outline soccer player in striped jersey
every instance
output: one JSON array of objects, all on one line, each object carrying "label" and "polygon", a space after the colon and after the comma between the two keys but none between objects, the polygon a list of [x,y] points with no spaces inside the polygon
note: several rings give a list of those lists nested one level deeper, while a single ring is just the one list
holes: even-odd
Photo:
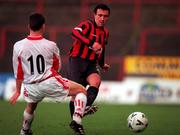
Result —
[{"label": "soccer player in striped jersey", "polygon": [[70,127],[74,130],[75,134],[80,135],[85,135],[84,130],[82,124],[82,119],[86,104],[87,100],[85,87],[77,83],[64,78],[60,75],[58,73],[61,67],[61,61],[59,53],[59,49],[55,43],[44,38],[43,35],[45,28],[45,19],[43,15],[38,13],[35,13],[29,16],[29,26],[30,32],[29,36],[15,43],[13,51],[13,65],[14,73],[16,80],[16,90],[10,100],[10,103],[15,104],[21,92],[21,86],[24,90],[23,93],[24,97],[27,102],[27,105],[24,111],[22,128],[20,132],[21,135],[32,135],[31,124],[33,120],[35,114],[34,112],[39,102],[40,102],[46,97],[52,98],[57,101],[62,101],[65,97],[70,96],[74,97],[75,101],[74,108],[75,106],[75,111],[73,115],[73,119],[71,123],[70,122]]},{"label": "soccer player in striped jersey", "polygon": [[[89,86],[87,89],[87,105],[84,115],[91,114],[92,114],[97,111],[97,106],[93,105],[93,103],[95,100],[97,96],[101,82],[101,78],[100,73],[99,66],[105,71],[107,71],[110,67],[110,65],[106,64],[105,61],[105,48],[107,44],[108,40],[109,33],[107,28],[104,27],[109,17],[110,13],[110,9],[107,5],[103,4],[99,4],[95,7],[94,12],[94,16],[93,20],[87,20],[83,21],[72,30],[72,37],[74,40],[71,48],[69,53],[68,74],[69,79],[81,84],[86,87]],[[73,116],[74,110],[74,98],[72,97],[69,105],[70,107],[71,116]]]}]

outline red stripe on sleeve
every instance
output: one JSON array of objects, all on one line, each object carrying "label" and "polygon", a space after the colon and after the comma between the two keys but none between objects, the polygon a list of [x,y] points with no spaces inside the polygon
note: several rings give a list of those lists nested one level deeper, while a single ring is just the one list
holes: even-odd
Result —
[{"label": "red stripe on sleeve", "polygon": [[82,31],[75,29],[73,29],[72,33],[73,37],[77,39],[81,42],[85,44],[89,44],[90,43],[90,39],[85,36],[90,27],[89,25],[91,25],[86,21],[83,22],[77,26],[78,29],[79,27]]},{"label": "red stripe on sleeve", "polygon": [[74,43],[73,49],[70,53],[70,56],[74,56],[74,57],[78,55],[80,47],[80,45],[76,43],[78,42],[76,39],[75,45]]},{"label": "red stripe on sleeve", "polygon": [[74,37],[79,40],[79,41],[83,43],[88,44],[90,43],[90,40],[89,39],[84,37],[83,35],[79,30],[73,29],[72,34],[73,32],[73,37]]},{"label": "red stripe on sleeve", "polygon": [[53,69],[57,71],[59,70],[59,59],[54,53],[53,55]]},{"label": "red stripe on sleeve", "polygon": [[94,60],[95,56],[95,53],[91,53],[90,58],[90,60]]},{"label": "red stripe on sleeve", "polygon": [[87,55],[89,48],[86,46],[84,46],[83,52],[81,57],[85,59]]},{"label": "red stripe on sleeve", "polygon": [[18,57],[18,62],[17,75],[17,79],[22,80],[24,79],[24,73],[23,72],[21,59],[22,58]]}]

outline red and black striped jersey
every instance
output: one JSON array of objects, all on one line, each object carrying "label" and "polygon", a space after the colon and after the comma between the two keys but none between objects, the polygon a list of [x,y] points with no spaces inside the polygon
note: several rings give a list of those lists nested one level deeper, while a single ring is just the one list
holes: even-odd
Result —
[{"label": "red and black striped jersey", "polygon": [[[80,23],[80,24],[73,29],[72,33],[72,37],[74,40],[72,47],[70,51],[70,57],[80,57],[80,58],[92,61],[98,61],[100,65],[102,65],[103,67],[104,63],[105,45],[107,44],[109,32],[108,32],[107,28],[103,27],[97,27],[97,26],[94,21],[89,20],[87,20]],[[99,42],[97,43],[101,44],[103,49],[101,54],[96,54],[91,48],[94,42]]]}]

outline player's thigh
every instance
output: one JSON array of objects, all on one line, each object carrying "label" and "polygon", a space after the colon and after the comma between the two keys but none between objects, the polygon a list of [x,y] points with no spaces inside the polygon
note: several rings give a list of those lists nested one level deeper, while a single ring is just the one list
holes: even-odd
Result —
[{"label": "player's thigh", "polygon": [[87,76],[86,80],[90,86],[93,86],[98,88],[100,86],[101,82],[101,77],[99,68],[96,63],[91,62],[91,64],[90,62],[88,66],[87,73],[86,72]]},{"label": "player's thigh", "polygon": [[69,58],[68,67],[68,78],[72,80],[77,82],[79,80],[81,72],[81,62],[80,64],[79,59],[75,58]]},{"label": "player's thigh", "polygon": [[59,75],[60,76],[51,77],[51,78],[47,80],[42,83],[41,84],[41,90],[45,97],[62,97],[60,96],[64,97],[67,96],[69,92],[68,91],[68,87],[66,83],[68,83],[68,80],[64,78],[63,78]]},{"label": "player's thigh", "polygon": [[77,83],[73,81],[69,80],[67,83],[67,84],[69,88],[69,96],[75,96],[79,93],[84,93],[86,96],[86,92],[85,87],[80,84]]},{"label": "player's thigh", "polygon": [[86,65],[85,61],[82,60],[78,58],[69,58],[68,69],[68,79],[69,79],[85,86],[84,83],[85,81],[84,80],[86,79],[84,75],[84,73],[86,70]]},{"label": "player's thigh", "polygon": [[39,91],[38,84],[24,84],[24,88],[23,95],[26,102],[31,103],[36,103],[41,101],[41,99],[42,101],[44,97],[42,93]]}]

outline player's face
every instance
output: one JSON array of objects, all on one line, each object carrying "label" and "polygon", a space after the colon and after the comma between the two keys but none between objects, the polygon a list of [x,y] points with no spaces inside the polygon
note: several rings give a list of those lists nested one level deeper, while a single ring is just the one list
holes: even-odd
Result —
[{"label": "player's face", "polygon": [[96,15],[95,13],[94,15],[95,21],[98,27],[103,27],[106,23],[109,17],[109,13],[108,10],[97,9]]}]

